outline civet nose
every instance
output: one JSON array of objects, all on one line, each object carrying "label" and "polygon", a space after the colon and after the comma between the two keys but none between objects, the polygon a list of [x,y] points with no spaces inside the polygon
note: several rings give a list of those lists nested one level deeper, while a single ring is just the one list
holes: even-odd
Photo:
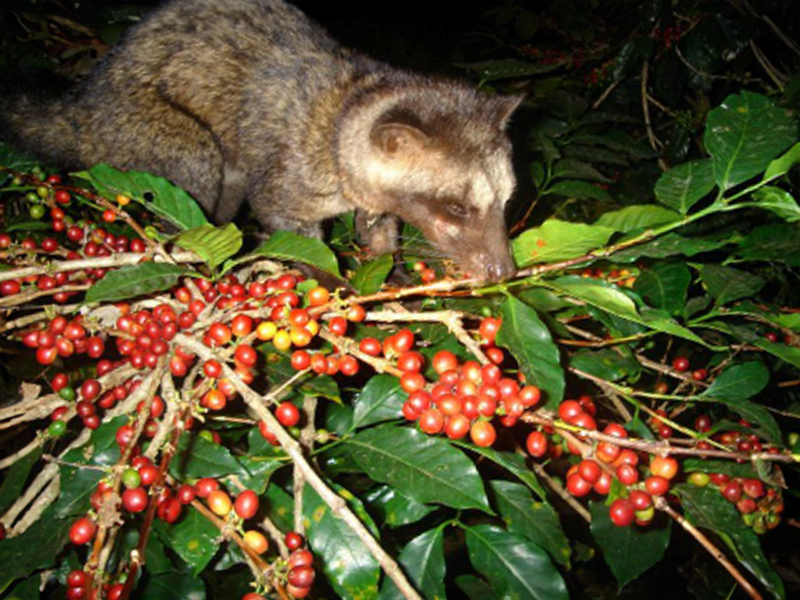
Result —
[{"label": "civet nose", "polygon": [[511,278],[517,271],[516,267],[509,253],[503,255],[490,257],[485,254],[481,254],[477,257],[477,261],[480,266],[485,278],[490,281],[497,282]]}]

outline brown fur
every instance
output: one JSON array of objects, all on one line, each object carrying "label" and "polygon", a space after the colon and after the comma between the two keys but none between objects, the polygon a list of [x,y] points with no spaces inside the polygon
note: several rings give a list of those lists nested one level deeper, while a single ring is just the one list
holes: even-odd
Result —
[{"label": "brown fur", "polygon": [[102,162],[164,176],[191,193],[218,222],[230,221],[246,199],[264,227],[320,236],[322,220],[357,208],[360,236],[378,253],[396,249],[397,216],[420,228],[430,241],[475,275],[496,281],[514,273],[502,212],[514,186],[509,143],[503,129],[520,99],[480,94],[465,84],[417,76],[345,50],[293,6],[278,0],[171,0],[134,26],[83,84],[63,98],[40,106],[25,96],[11,105],[4,119],[18,143],[66,166],[83,167]]}]

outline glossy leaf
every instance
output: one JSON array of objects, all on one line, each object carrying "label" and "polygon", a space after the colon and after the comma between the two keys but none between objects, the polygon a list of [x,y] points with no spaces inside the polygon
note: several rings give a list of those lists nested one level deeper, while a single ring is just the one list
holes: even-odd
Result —
[{"label": "glossy leaf", "polygon": [[384,523],[391,527],[397,527],[417,522],[432,512],[437,508],[421,503],[389,486],[385,485],[377,488],[366,494],[365,499],[369,506],[382,515]]},{"label": "glossy leaf", "polygon": [[554,163],[552,179],[579,179],[604,183],[609,183],[611,180],[589,163],[572,159],[564,159]]},{"label": "glossy leaf", "polygon": [[143,580],[143,585],[137,588],[137,595],[148,600],[206,600],[205,584],[201,578],[178,572],[156,574]]},{"label": "glossy leaf", "polygon": [[188,269],[182,266],[165,263],[148,263],[126,266],[107,273],[102,279],[98,281],[87,291],[85,299],[86,303],[102,302],[112,302],[131,299],[167,290],[175,286],[181,277],[190,273]]},{"label": "glossy leaf", "polygon": [[[344,521],[333,514],[330,508],[308,484],[304,489],[303,504],[303,515],[309,543],[313,552],[321,563],[327,580],[340,597],[368,600],[377,597],[380,569],[375,559],[360,539]],[[374,524],[364,510],[362,504],[347,491],[340,488],[337,491],[370,529],[375,530]]]},{"label": "glossy leaf", "polygon": [[60,470],[61,486],[61,492],[54,506],[55,516],[61,518],[83,515],[91,508],[90,497],[97,489],[98,482],[109,474],[93,469],[80,469],[72,467],[62,466]]},{"label": "glossy leaf", "polygon": [[512,598],[520,600],[568,600],[569,597],[562,577],[551,561],[548,555],[542,548],[520,536],[506,531],[493,525],[480,525],[465,528],[467,547],[471,563],[482,575],[486,577],[500,598]]},{"label": "glossy leaf", "polygon": [[202,210],[190,195],[164,178],[133,170],[123,172],[105,164],[99,164],[84,172],[75,175],[88,179],[100,194],[112,200],[118,195],[123,195],[140,202],[155,214],[168,221],[182,232],[209,223]]},{"label": "glossy leaf", "polygon": [[439,503],[455,508],[476,508],[490,512],[480,476],[473,463],[461,452],[439,437],[429,436],[414,429],[387,424],[360,432],[343,443],[351,456],[371,479],[391,485],[403,493],[422,503]]},{"label": "glossy leaf", "polygon": [[592,306],[619,318],[701,344],[708,345],[705,341],[690,330],[671,319],[667,313],[643,310],[639,313],[633,300],[624,292],[615,286],[605,282],[586,279],[574,276],[565,276],[545,285],[550,289],[581,300]]},{"label": "glossy leaf", "polygon": [[341,278],[336,257],[327,245],[319,239],[306,237],[287,231],[278,231],[271,234],[269,239],[255,250],[255,254],[286,261],[295,261],[310,265],[335,276]]},{"label": "glossy leaf", "polygon": [[187,231],[176,238],[175,243],[185,249],[193,252],[199,256],[213,269],[235,254],[242,248],[243,233],[231,222],[223,226],[217,227],[207,224]]},{"label": "glossy leaf", "polygon": [[775,261],[784,262],[800,255],[800,236],[796,225],[785,223],[777,223],[754,228],[740,241],[739,246],[735,251],[737,259],[749,261]]},{"label": "glossy leaf", "polygon": [[522,267],[534,263],[544,263],[572,259],[604,246],[615,231],[611,228],[579,223],[572,223],[555,219],[550,219],[541,226],[526,231],[512,241],[512,248],[515,260],[518,266]]},{"label": "glossy leaf", "polygon": [[654,525],[646,528],[639,528],[634,526],[620,527],[613,524],[609,516],[609,507],[599,502],[590,502],[589,506],[592,516],[591,530],[595,540],[603,553],[603,557],[613,573],[620,587],[624,586],[660,561],[669,545],[671,527],[660,528]]},{"label": "glossy leaf", "polygon": [[[403,570],[417,590],[428,600],[442,600],[446,598],[446,592],[444,584],[445,571],[443,532],[441,527],[425,532],[413,539],[404,547],[399,556],[398,560]],[[405,597],[391,579],[387,577],[379,596],[380,600],[400,600]]]},{"label": "glossy leaf", "polygon": [[708,115],[704,141],[705,146],[713,160],[714,174],[717,184],[722,190],[726,190],[763,172],[777,156],[791,146],[796,140],[796,125],[789,111],[775,107],[767,97],[744,90],[741,94],[729,96],[720,106],[712,110]]},{"label": "glossy leaf", "polygon": [[376,375],[369,380],[354,401],[354,414],[351,429],[357,429],[385,421],[397,419],[402,417],[402,406],[408,396],[400,387],[397,377],[386,375]]},{"label": "glossy leaf", "polygon": [[545,406],[554,407],[563,399],[565,384],[564,373],[560,363],[560,353],[552,338],[549,330],[539,318],[535,310],[512,296],[508,296],[501,306],[499,313],[502,319],[502,324],[498,333],[496,343],[508,349],[517,360],[528,383],[538,386],[545,394]]},{"label": "glossy leaf", "polygon": [[574,353],[570,359],[570,366],[581,371],[609,381],[618,381],[631,377],[635,378],[641,371],[641,365],[632,357],[624,353],[620,353],[607,348],[598,350],[584,350]]},{"label": "glossy leaf", "polygon": [[766,186],[754,192],[753,196],[757,201],[757,206],[772,212],[787,222],[792,223],[800,221],[800,207],[794,197],[788,192],[780,188],[770,186]]},{"label": "glossy leaf", "polygon": [[689,238],[673,233],[660,236],[649,242],[626,249],[614,254],[614,259],[618,261],[632,262],[642,257],[646,257],[658,259],[674,256],[686,256],[691,257],[706,252],[710,252],[725,246],[727,242],[723,240],[710,240],[699,238]]},{"label": "glossy leaf", "polygon": [[464,575],[456,577],[455,581],[458,586],[470,600],[497,600],[498,597],[493,588],[488,582],[472,575]]},{"label": "glossy leaf", "polygon": [[267,488],[265,496],[266,504],[269,508],[269,515],[279,529],[283,531],[291,531],[294,527],[294,498],[288,494],[278,485],[271,483]]},{"label": "glossy leaf", "polygon": [[771,567],[762,549],[757,535],[744,524],[741,516],[733,504],[729,502],[712,486],[700,488],[685,484],[679,484],[673,488],[673,492],[678,494],[682,501],[685,517],[695,526],[715,532],[726,545],[735,553],[736,557],[765,587],[773,596],[780,599],[785,598],[784,589],[781,579]]},{"label": "glossy leaf", "polygon": [[189,566],[193,574],[196,578],[205,568],[218,550],[221,538],[219,529],[195,509],[190,506],[186,508],[184,516],[174,525],[164,525],[164,535],[160,537],[162,542],[172,548]]},{"label": "glossy leaf", "polygon": [[589,200],[608,201],[612,199],[610,194],[598,184],[580,180],[562,180],[547,188],[547,194],[559,195],[580,200]]},{"label": "glossy leaf", "polygon": [[458,65],[477,76],[482,82],[486,82],[510,78],[518,78],[545,73],[557,69],[558,65],[551,65],[537,64],[532,62],[513,59],[501,59],[499,60],[486,61]]},{"label": "glossy leaf", "polygon": [[502,452],[490,447],[484,448],[478,447],[473,444],[461,441],[455,442],[453,443],[470,451],[477,454],[503,468],[514,475],[541,499],[546,498],[546,492],[536,475],[527,464],[523,455],[513,452]]},{"label": "glossy leaf", "polygon": [[5,472],[3,480],[0,486],[0,514],[2,514],[16,501],[25,489],[25,485],[34,466],[38,464],[43,452],[43,448],[39,447],[28,454],[20,458]]},{"label": "glossy leaf", "polygon": [[518,534],[546,550],[555,561],[568,568],[571,551],[569,542],[561,527],[558,515],[551,505],[545,502],[536,502],[526,487],[512,482],[496,480],[489,483],[498,512],[510,532]]},{"label": "glossy leaf", "polygon": [[19,151],[4,143],[0,143],[0,166],[13,170],[22,171],[28,170],[39,164],[34,158]]},{"label": "glossy leaf", "polygon": [[0,544],[0,563],[3,567],[0,571],[0,595],[17,579],[27,577],[37,570],[54,566],[58,551],[68,542],[68,533],[73,521],[69,519],[55,519],[53,509],[47,509],[39,520],[34,523],[21,535],[5,539]]},{"label": "glossy leaf", "polygon": [[700,200],[710,193],[714,188],[716,184],[714,177],[714,169],[712,161],[707,158],[678,165],[661,175],[655,186],[655,194],[658,201],[684,215]]},{"label": "glossy leaf", "polygon": [[737,269],[716,264],[707,264],[699,267],[699,271],[702,283],[709,293],[715,300],[718,305],[723,305],[733,301],[752,296],[758,293],[765,284],[765,280],[757,275]]},{"label": "glossy leaf", "polygon": [[237,460],[225,446],[211,442],[200,436],[186,432],[180,438],[176,454],[170,465],[170,473],[175,477],[182,479],[189,477],[221,477],[231,475],[247,477],[248,473],[241,463]]},{"label": "glossy leaf", "polygon": [[800,143],[795,143],[785,154],[771,162],[764,174],[764,181],[770,181],[788,173],[791,168],[800,163]]},{"label": "glossy leaf", "polygon": [[672,315],[681,315],[684,310],[691,281],[691,273],[684,262],[663,262],[658,263],[647,269],[642,270],[636,280],[633,289],[653,306],[666,311]]},{"label": "glossy leaf", "polygon": [[653,205],[637,205],[626,207],[617,211],[605,213],[593,224],[612,229],[618,232],[626,233],[655,227],[674,222],[680,219],[680,215],[672,210]]},{"label": "glossy leaf", "polygon": [[385,254],[362,265],[351,278],[350,282],[359,294],[364,295],[372,294],[378,291],[385,282],[395,264],[391,254]]},{"label": "glossy leaf", "polygon": [[701,395],[723,399],[732,400],[746,399],[756,395],[765,388],[769,381],[770,375],[769,371],[763,363],[755,361],[731,365],[722,372]]}]

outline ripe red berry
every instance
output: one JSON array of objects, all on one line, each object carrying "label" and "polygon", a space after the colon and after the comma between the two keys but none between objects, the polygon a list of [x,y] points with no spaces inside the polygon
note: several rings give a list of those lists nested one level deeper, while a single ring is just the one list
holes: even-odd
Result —
[{"label": "ripe red berry", "polygon": [[82,545],[88,543],[94,537],[96,530],[96,526],[94,522],[87,517],[81,517],[74,522],[69,531],[69,537],[73,544],[78,545]]},{"label": "ripe red berry", "polygon": [[288,401],[284,401],[275,409],[275,415],[279,422],[285,427],[291,427],[297,424],[300,420],[300,413],[298,408],[292,403]]},{"label": "ripe red berry", "polygon": [[137,513],[144,511],[148,503],[148,495],[146,490],[142,486],[125,490],[122,495],[122,500],[123,506],[128,512]]},{"label": "ripe red berry", "polygon": [[628,526],[635,520],[635,511],[633,505],[628,499],[623,498],[619,498],[613,502],[609,508],[609,515],[613,524],[620,527]]},{"label": "ripe red berry", "polygon": [[259,506],[259,499],[255,492],[251,490],[245,490],[238,495],[234,504],[234,508],[238,516],[244,519],[250,519],[258,512]]},{"label": "ripe red berry", "polygon": [[490,422],[480,420],[473,423],[470,429],[470,436],[474,444],[479,447],[491,447],[495,441],[497,436],[495,428]]},{"label": "ripe red berry", "polygon": [[289,550],[292,551],[296,550],[304,544],[304,540],[303,536],[296,532],[290,531],[285,534],[284,542]]},{"label": "ripe red berry", "polygon": [[571,424],[577,416],[583,413],[583,409],[577,401],[573,400],[565,400],[559,405],[558,412],[561,419],[565,422]]},{"label": "ripe red berry", "polygon": [[546,435],[539,431],[534,431],[528,434],[526,441],[526,448],[529,454],[535,458],[541,458],[547,453],[548,447],[548,443]]},{"label": "ripe red berry", "polygon": [[588,494],[592,491],[592,485],[581,477],[577,472],[567,477],[566,486],[569,492],[576,497],[582,497]]},{"label": "ripe red berry", "polygon": [[690,366],[690,362],[688,358],[683,356],[678,356],[673,360],[672,365],[674,370],[678,372],[686,372]]}]

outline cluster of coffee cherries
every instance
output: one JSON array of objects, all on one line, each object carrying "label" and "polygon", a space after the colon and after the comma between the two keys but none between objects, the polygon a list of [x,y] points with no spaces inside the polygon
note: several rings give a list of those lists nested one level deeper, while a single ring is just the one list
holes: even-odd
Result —
[{"label": "cluster of coffee cherries", "polygon": [[[66,596],[67,600],[80,600],[98,597],[96,593],[89,595],[90,575],[84,570],[77,569],[70,572],[66,577],[67,589]],[[118,600],[122,596],[124,589],[124,580],[113,583],[107,583],[102,586],[102,597],[106,600]]]},{"label": "cluster of coffee cherries", "polygon": [[[611,492],[613,479],[623,485],[623,493],[610,504],[609,511],[611,521],[618,526],[626,526],[635,522],[643,526],[651,522],[655,514],[653,496],[664,496],[669,490],[671,481],[678,472],[678,460],[668,456],[654,456],[648,466],[646,477],[640,471],[640,456],[630,448],[624,448],[610,441],[600,441],[594,449],[592,457],[583,459],[570,467],[566,475],[566,487],[569,493],[576,497],[584,497],[593,492],[604,497]],[[598,429],[595,418],[597,409],[589,396],[583,396],[578,400],[567,399],[559,405],[558,413],[561,420],[570,425],[593,431]],[[526,446],[529,453],[537,459],[549,454],[547,438],[541,431],[534,431],[528,435]],[[609,423],[602,431],[605,435],[622,440],[628,437],[627,429],[616,423]],[[574,455],[581,455],[581,449],[567,443],[567,450]]]},{"label": "cluster of coffee cherries", "polygon": [[753,478],[733,477],[723,473],[692,472],[687,479],[690,484],[700,487],[704,487],[711,484],[717,488],[726,500],[734,504],[742,516],[744,522],[758,534],[762,534],[769,530],[774,529],[781,522],[781,514],[784,509],[784,502],[779,490],[770,486],[766,486],[761,480]]},{"label": "cluster of coffee cherries", "polygon": [[381,342],[374,338],[363,338],[358,349],[371,356],[381,355],[396,362],[397,368],[401,371],[400,386],[409,395],[401,410],[406,419],[417,422],[420,429],[430,435],[444,433],[449,439],[461,439],[469,435],[472,442],[481,447],[492,447],[498,434],[492,422],[497,415],[502,426],[512,427],[524,412],[538,403],[541,397],[540,389],[531,385],[521,385],[517,378],[504,377],[500,364],[505,360],[505,352],[493,345],[501,321],[489,316],[480,323],[479,332],[486,346],[484,350],[490,362],[482,366],[475,361],[460,362],[456,355],[446,350],[438,351],[431,360],[431,366],[437,377],[436,381],[428,382],[422,372],[425,362],[421,353],[414,351],[415,336],[409,329],[401,329]]},{"label": "cluster of coffee cherries", "polygon": [[[57,174],[47,177],[47,185],[30,194],[35,200],[31,207],[31,216],[39,220],[48,212],[44,202],[46,198],[54,204],[49,210],[52,233],[38,240],[31,236],[15,239],[8,233],[0,233],[0,250],[11,256],[21,257],[26,262],[26,257],[45,254],[68,261],[97,257],[103,257],[125,252],[144,253],[147,245],[141,238],[116,235],[106,231],[91,221],[75,221],[67,215],[61,205],[70,204],[71,194],[64,189],[54,190],[50,186],[59,184],[62,180]],[[0,282],[0,296],[13,296],[30,289],[50,293],[55,302],[63,304],[79,292],[58,290],[73,283],[98,281],[108,272],[106,268],[89,268],[78,271],[64,271],[30,276],[23,279],[10,279]],[[103,213],[105,220],[112,223],[117,214],[110,210]]]},{"label": "cluster of coffee cherries", "polygon": [[582,277],[600,280],[615,284],[621,287],[631,288],[635,284],[637,277],[637,273],[627,268],[613,268],[608,270],[599,268],[586,268],[580,272]]},{"label": "cluster of coffee cherries", "polygon": [[[285,534],[284,543],[289,552],[288,559],[275,562],[276,568],[275,572],[280,581],[291,596],[297,599],[306,598],[310,593],[317,575],[314,567],[314,557],[310,550],[305,546],[305,538],[297,532],[291,531]],[[254,591],[243,595],[242,600],[267,600],[264,596]]]}]

